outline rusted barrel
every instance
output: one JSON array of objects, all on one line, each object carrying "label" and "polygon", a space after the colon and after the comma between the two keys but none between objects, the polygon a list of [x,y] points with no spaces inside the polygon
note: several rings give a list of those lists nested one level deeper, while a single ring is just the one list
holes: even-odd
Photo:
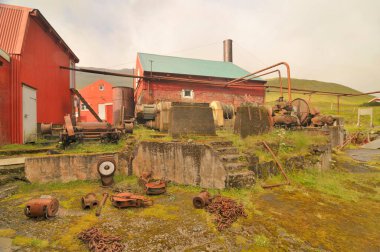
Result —
[{"label": "rusted barrel", "polygon": [[42,123],[41,122],[41,127],[40,132],[41,130],[41,135],[52,135],[52,123],[46,123],[48,124]]},{"label": "rusted barrel", "polygon": [[27,217],[43,217],[47,219],[47,218],[54,217],[58,211],[59,207],[59,201],[55,198],[51,196],[41,196],[41,198],[33,199],[27,202],[25,208],[24,207],[24,212]]},{"label": "rusted barrel", "polygon": [[198,196],[194,197],[193,199],[193,203],[194,207],[199,209],[202,208],[203,208],[211,203],[211,197],[210,193],[206,191],[203,191],[199,193]]},{"label": "rusted barrel", "polygon": [[129,87],[113,87],[112,92],[113,90],[113,116],[114,126],[117,127],[123,125],[125,119],[129,119],[134,117],[135,108],[134,97],[134,89]]}]

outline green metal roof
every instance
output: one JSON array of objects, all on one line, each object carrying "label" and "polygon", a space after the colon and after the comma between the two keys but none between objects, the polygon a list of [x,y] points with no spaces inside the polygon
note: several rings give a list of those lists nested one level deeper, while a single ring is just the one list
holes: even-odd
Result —
[{"label": "green metal roof", "polygon": [[[140,58],[140,62],[144,71],[151,72],[151,61],[152,63],[152,72],[163,73],[180,74],[187,75],[204,76],[211,77],[228,78],[235,79],[243,76],[249,74],[249,72],[230,62],[197,59],[177,57],[143,53],[138,53],[138,57]],[[260,78],[256,78],[252,80],[265,81]]]}]

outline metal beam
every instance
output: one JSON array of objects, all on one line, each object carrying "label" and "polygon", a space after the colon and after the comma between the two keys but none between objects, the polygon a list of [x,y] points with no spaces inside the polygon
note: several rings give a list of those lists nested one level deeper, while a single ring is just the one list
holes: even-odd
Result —
[{"label": "metal beam", "polygon": [[81,95],[78,91],[79,90],[73,89],[75,88],[70,88],[70,90],[73,94],[77,95],[80,100],[84,103],[86,107],[96,119],[98,122],[102,122],[103,121],[93,109]]}]

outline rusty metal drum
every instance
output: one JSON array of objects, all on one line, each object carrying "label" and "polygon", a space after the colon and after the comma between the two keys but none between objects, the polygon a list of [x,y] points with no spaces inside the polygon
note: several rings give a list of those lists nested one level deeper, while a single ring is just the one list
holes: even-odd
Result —
[{"label": "rusty metal drum", "polygon": [[51,196],[41,196],[41,198],[33,199],[27,202],[25,208],[24,207],[24,212],[26,216],[32,218],[39,217],[43,217],[47,219],[56,215],[59,209],[59,201],[55,198]]},{"label": "rusty metal drum", "polygon": [[211,203],[211,197],[210,193],[206,191],[203,191],[199,193],[198,196],[194,197],[193,200],[193,206],[198,209],[203,208]]}]

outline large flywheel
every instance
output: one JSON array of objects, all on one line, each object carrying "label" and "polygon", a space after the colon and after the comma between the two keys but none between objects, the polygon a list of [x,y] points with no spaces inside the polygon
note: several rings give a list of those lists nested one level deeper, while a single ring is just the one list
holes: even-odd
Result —
[{"label": "large flywheel", "polygon": [[302,126],[307,126],[310,113],[310,107],[309,103],[305,100],[300,98],[295,98],[291,103],[292,106],[296,116],[297,116]]}]

